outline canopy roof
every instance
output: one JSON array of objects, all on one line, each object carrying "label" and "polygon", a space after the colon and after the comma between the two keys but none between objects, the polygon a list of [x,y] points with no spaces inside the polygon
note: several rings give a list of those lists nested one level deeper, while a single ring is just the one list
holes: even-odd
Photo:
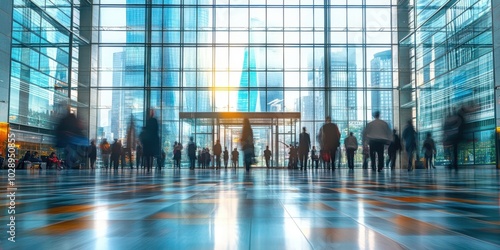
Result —
[{"label": "canopy roof", "polygon": [[210,125],[214,124],[225,125],[242,125],[243,119],[248,118],[252,125],[291,125],[300,120],[301,116],[301,112],[179,112],[179,118],[194,123],[196,119],[196,125]]}]

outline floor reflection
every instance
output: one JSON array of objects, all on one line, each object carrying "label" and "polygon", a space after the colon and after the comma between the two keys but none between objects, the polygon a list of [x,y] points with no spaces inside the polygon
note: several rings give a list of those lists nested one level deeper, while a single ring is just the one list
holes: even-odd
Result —
[{"label": "floor reflection", "polygon": [[[17,171],[16,244],[0,238],[0,249],[50,249],[55,245],[62,249],[465,249],[500,249],[500,211],[497,170],[484,168],[450,172],[444,169],[429,170],[373,172],[359,169],[352,171],[340,169],[334,173],[322,170],[292,171],[281,169],[253,169],[250,173],[232,170],[166,170],[147,172],[134,170],[106,171]],[[0,180],[6,182],[7,176],[5,171]],[[8,221],[8,217],[3,213],[1,221]]]}]

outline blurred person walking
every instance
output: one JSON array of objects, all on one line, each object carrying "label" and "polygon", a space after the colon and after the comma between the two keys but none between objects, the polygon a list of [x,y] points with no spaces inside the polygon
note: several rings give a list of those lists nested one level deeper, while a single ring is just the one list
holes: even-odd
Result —
[{"label": "blurred person walking", "polygon": [[[417,133],[413,125],[411,120],[408,120],[405,128],[402,135],[405,145],[405,149],[407,153],[408,161],[408,171],[412,171],[414,169],[413,165],[413,161],[414,153],[416,149],[417,137]],[[420,159],[416,159],[417,162]]]},{"label": "blurred person walking", "polygon": [[103,162],[103,167],[108,169],[110,162],[111,146],[107,140],[106,138],[103,138],[100,144],[101,158]]},{"label": "blurred person walking", "polygon": [[392,134],[388,124],[384,121],[380,119],[380,111],[375,111],[373,115],[374,120],[368,123],[365,128],[363,135],[363,142],[368,143],[370,155],[371,165],[372,170],[378,170],[380,173],[384,167],[384,155],[385,145],[388,145],[392,140]]},{"label": "blurred person walking", "polygon": [[150,109],[148,117],[146,121],[146,125],[142,134],[141,142],[143,146],[143,154],[145,166],[148,171],[152,170],[153,162],[153,157],[161,157],[160,152],[160,145],[159,130],[158,121],[155,117],[154,109]]},{"label": "blurred person walking", "polygon": [[362,168],[364,169],[368,169],[368,162],[370,158],[370,149],[368,145],[368,143],[363,142],[362,157],[363,162],[362,164]]},{"label": "blurred person walking", "polygon": [[132,150],[136,148],[136,133],[135,124],[133,116],[132,115],[127,129],[126,145],[125,143],[124,147],[122,167],[122,169],[124,164],[125,166],[125,157],[127,157],[128,155],[130,169],[133,169],[133,163]]},{"label": "blurred person walking", "polygon": [[306,132],[306,127],[303,127],[303,132],[300,134],[299,139],[299,144],[298,151],[300,164],[300,168],[301,170],[305,169],[306,171],[307,167],[308,156],[311,145],[310,137],[309,133]]},{"label": "blurred person walking", "polygon": [[388,154],[389,158],[387,162],[387,165],[388,167],[390,162],[390,169],[393,170],[395,169],[396,160],[397,154],[401,149],[401,142],[396,129],[394,129],[393,132],[393,139],[390,144],[388,148]]},{"label": "blurred person walking", "polygon": [[315,164],[315,168],[318,169],[319,160],[319,156],[317,150],[315,146],[313,146],[310,154],[311,156],[311,169]]},{"label": "blurred person walking", "polygon": [[215,168],[218,169],[220,169],[221,165],[221,159],[220,159],[222,152],[222,147],[220,143],[220,140],[217,139],[216,142],[217,143],[213,145],[213,152],[215,164]]},{"label": "blurred person walking", "polygon": [[211,161],[211,156],[209,148],[208,147],[204,149],[203,157],[204,163],[204,168],[210,168],[210,164],[212,160]]},{"label": "blurred person walking", "polygon": [[269,146],[266,146],[266,149],[264,151],[264,155],[266,167],[269,168],[270,166],[270,161],[272,154],[273,153],[269,150]]},{"label": "blurred person walking", "polygon": [[199,149],[198,152],[197,156],[198,168],[203,168],[203,149]]},{"label": "blurred person walking", "polygon": [[139,168],[144,166],[143,163],[143,148],[140,142],[136,142],[136,156],[135,154],[136,160],[136,168],[139,169]]},{"label": "blurred person walking", "polygon": [[344,140],[344,145],[346,150],[348,166],[349,169],[354,169],[354,154],[358,147],[358,143],[356,138],[353,134],[353,132],[350,132],[348,138],[347,136]]},{"label": "blurred person walking", "polygon": [[237,148],[234,148],[234,149],[231,154],[232,158],[231,156],[232,162],[232,167],[236,168],[240,167],[238,166],[239,158],[239,151],[238,153]]},{"label": "blurred person walking", "polygon": [[326,119],[325,124],[321,127],[318,138],[319,138],[321,149],[324,153],[328,155],[328,156],[323,157],[325,168],[330,168],[331,166],[333,172],[335,169],[335,158],[337,149],[340,144],[340,132],[338,127],[334,122],[333,124],[329,115]]},{"label": "blurred person walking", "polygon": [[445,119],[445,123],[443,129],[443,145],[451,155],[450,159],[451,161],[450,167],[455,168],[453,169],[458,170],[458,146],[462,139],[463,134],[464,130],[465,120],[465,116],[466,110],[464,106],[457,111],[453,114],[449,116]]},{"label": "blurred person walking", "polygon": [[118,169],[120,159],[122,152],[122,145],[120,140],[116,139],[114,139],[114,142],[111,146],[111,167],[115,169]]},{"label": "blurred person walking", "polygon": [[433,141],[431,133],[427,133],[427,135],[422,148],[424,152],[425,161],[426,165],[426,168],[431,168],[431,167],[435,169],[433,159],[435,156],[436,152],[436,148],[434,140]]},{"label": "blurred person walking", "polygon": [[91,142],[88,151],[88,155],[90,162],[90,168],[93,169],[94,169],[97,156],[97,148],[95,142],[95,140],[91,140]]},{"label": "blurred person walking", "polygon": [[183,147],[181,143],[176,141],[175,140],[173,148],[173,152],[174,168],[179,168],[180,170],[181,165],[182,151]]},{"label": "blurred person walking", "polygon": [[[83,133],[83,126],[81,121],[71,111],[69,105],[67,108],[67,112],[58,123],[56,130],[56,147],[60,148],[64,148],[64,163],[67,168],[74,168],[79,167],[80,160],[83,160],[78,150],[88,146],[88,141],[85,137]],[[83,153],[86,153],[85,149]]]},{"label": "blurred person walking", "polygon": [[244,153],[244,161],[245,167],[247,172],[250,171],[250,167],[253,162],[255,155],[254,148],[254,144],[253,131],[248,118],[245,118],[243,122],[242,132],[240,140],[241,145],[243,153]]},{"label": "blurred person walking", "polygon": [[224,146],[223,157],[225,169],[227,169],[228,165],[229,157],[229,152],[226,146],[225,148]]},{"label": "blurred person walking", "polygon": [[194,141],[193,137],[190,137],[190,140],[188,144],[188,148],[187,152],[190,163],[190,168],[192,171],[195,167],[196,155],[196,147],[197,147],[195,142]]}]

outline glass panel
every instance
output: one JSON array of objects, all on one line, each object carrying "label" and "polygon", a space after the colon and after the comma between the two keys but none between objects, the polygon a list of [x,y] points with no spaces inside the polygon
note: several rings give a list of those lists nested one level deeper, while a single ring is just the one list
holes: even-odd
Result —
[{"label": "glass panel", "polygon": [[196,100],[197,108],[196,106],[197,112],[208,112],[212,111],[211,96],[211,91],[198,90],[196,94],[197,94],[197,98]]},{"label": "glass panel", "polygon": [[230,11],[230,29],[233,30],[247,30],[249,26],[248,21],[249,21],[248,16],[248,9],[246,8],[231,8]]},{"label": "glass panel", "polygon": [[[368,31],[389,31],[391,26],[391,9],[389,8],[366,8],[366,27]],[[351,14],[351,12],[348,13]]]},{"label": "glass panel", "polygon": [[268,44],[283,44],[283,32],[278,31],[274,31],[272,32],[267,32],[267,40]]},{"label": "glass panel", "polygon": [[283,76],[283,72],[268,72],[266,82],[268,87],[283,87],[283,81],[284,77]]},{"label": "glass panel", "polygon": [[300,26],[299,22],[301,19],[297,17],[300,17],[300,12],[298,8],[285,8],[284,11],[284,25],[285,29],[292,30],[290,29],[298,30],[298,29]]},{"label": "glass panel", "polygon": [[348,15],[347,16],[347,26],[350,32],[351,31],[358,31],[362,29],[363,27],[362,18],[359,18],[363,16],[363,12],[361,8],[348,8],[347,11]]},{"label": "glass panel", "polygon": [[271,112],[283,112],[284,108],[284,95],[282,91],[267,91],[266,100],[266,109]]},{"label": "glass panel", "polygon": [[239,100],[240,98],[238,94],[239,94],[239,91],[235,91],[231,90],[233,91],[229,91],[229,111],[240,111],[238,110]]},{"label": "glass panel", "polygon": [[267,27],[271,29],[280,29],[280,31],[283,27],[283,9],[279,8],[268,8],[267,11]]},{"label": "glass panel", "polygon": [[212,78],[213,74],[211,71],[207,71],[205,72],[198,72],[197,74],[197,78],[196,80],[197,86],[203,86],[212,87]]},{"label": "glass panel", "polygon": [[475,150],[474,154],[475,158],[475,164],[493,164],[496,162],[495,139],[495,135],[494,131],[483,131],[475,133]]},{"label": "glass panel", "polygon": [[267,49],[267,63],[268,69],[282,69],[283,67],[283,48],[275,47],[271,47]]},{"label": "glass panel", "polygon": [[460,143],[458,147],[458,164],[461,165],[469,165],[474,164],[475,157],[474,152],[474,141],[473,134],[468,133],[463,135],[463,141],[468,143]]},{"label": "glass panel", "polygon": [[298,48],[285,48],[284,53],[285,70],[298,70],[300,67],[300,49]]},{"label": "glass panel", "polygon": [[367,32],[366,35],[366,43],[369,44],[390,44],[391,42],[391,33],[389,32]]},{"label": "glass panel", "polygon": [[218,70],[227,70],[229,66],[229,48],[227,47],[216,47],[215,50],[215,68]]},{"label": "glass panel", "polygon": [[248,32],[246,31],[236,32],[238,31],[233,31],[229,33],[230,35],[230,43],[233,44],[244,44],[248,43]]},{"label": "glass panel", "polygon": [[341,31],[346,29],[347,25],[346,21],[347,17],[347,9],[343,8],[332,8],[331,11],[331,16],[335,18],[332,18],[331,21],[331,26],[332,30],[337,31]]},{"label": "glass panel", "polygon": [[300,42],[300,33],[298,32],[292,32],[288,31],[290,32],[284,32],[284,43],[287,44],[299,44]]},{"label": "glass panel", "polygon": [[298,91],[286,91],[285,89],[284,94],[284,107],[283,105],[284,110],[282,111],[287,112],[297,112],[301,110],[299,110],[300,104],[300,92]]},{"label": "glass panel", "polygon": [[198,82],[196,77],[197,75],[197,73],[195,72],[184,72],[183,76],[183,80],[184,82],[182,86],[185,87],[196,87],[198,83],[198,86],[203,86],[203,84]]},{"label": "glass panel", "polygon": [[314,19],[310,17],[312,17],[314,12],[312,8],[300,8],[300,27],[304,29],[305,27],[306,29],[314,27]]},{"label": "glass panel", "polygon": [[248,55],[248,48],[238,47],[231,47],[229,51],[230,53],[230,62],[229,66],[231,70],[247,70],[249,67],[249,63],[248,65],[249,60]]},{"label": "glass panel", "polygon": [[229,103],[229,92],[227,91],[216,91],[215,94],[215,111],[218,112],[226,112],[230,110]]}]

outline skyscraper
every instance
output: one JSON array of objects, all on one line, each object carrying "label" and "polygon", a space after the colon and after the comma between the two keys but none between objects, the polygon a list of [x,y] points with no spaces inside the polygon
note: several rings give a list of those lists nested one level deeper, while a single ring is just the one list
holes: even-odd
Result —
[{"label": "skyscraper", "polygon": [[332,112],[332,119],[335,121],[344,121],[344,122],[357,120],[357,103],[356,86],[357,82],[356,61],[356,51],[353,49],[342,49],[341,51],[331,52],[331,79],[330,83],[332,88],[331,95],[331,107],[334,112]]},{"label": "skyscraper", "polygon": [[242,72],[239,85],[237,111],[250,112],[256,112],[261,110],[257,107],[259,103],[258,97],[259,97],[256,87],[258,87],[258,81],[257,74],[255,70],[256,68],[255,53],[249,53],[250,48],[246,48],[245,51]]},{"label": "skyscraper", "polygon": [[[381,115],[381,119],[387,121],[392,128],[393,115],[392,112],[393,99],[392,98],[392,67],[392,55],[391,50],[387,50],[380,52],[376,53],[371,61],[371,86],[374,90],[371,91],[371,106],[373,111],[380,111]],[[375,90],[379,88],[381,90]]]}]

